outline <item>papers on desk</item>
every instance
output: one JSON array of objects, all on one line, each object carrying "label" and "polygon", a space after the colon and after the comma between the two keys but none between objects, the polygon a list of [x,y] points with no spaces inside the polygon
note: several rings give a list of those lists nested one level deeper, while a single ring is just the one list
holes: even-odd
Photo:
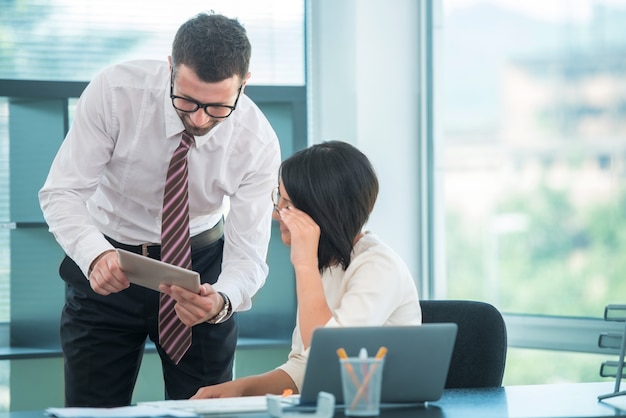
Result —
[{"label": "papers on desk", "polygon": [[99,418],[117,418],[172,417],[179,417],[183,418],[192,417],[197,417],[196,413],[185,410],[179,410],[138,405],[134,406],[107,408],[83,408],[79,407],[59,408],[49,408],[45,411],[48,415],[60,418],[82,418],[86,417]]},{"label": "papers on desk", "polygon": [[112,408],[47,408],[46,414],[59,418],[82,418],[86,417],[101,418],[127,418],[172,417],[181,418],[196,417],[203,415],[254,412],[268,412],[267,396],[249,396],[247,397],[203,399],[193,400],[176,400],[141,402],[136,406]]},{"label": "papers on desk", "polygon": [[267,400],[266,396],[246,396],[248,397],[224,398],[203,399],[189,400],[174,400],[146,402],[140,402],[139,406],[162,408],[168,410],[184,411],[202,415],[250,412],[263,412],[268,410]]}]

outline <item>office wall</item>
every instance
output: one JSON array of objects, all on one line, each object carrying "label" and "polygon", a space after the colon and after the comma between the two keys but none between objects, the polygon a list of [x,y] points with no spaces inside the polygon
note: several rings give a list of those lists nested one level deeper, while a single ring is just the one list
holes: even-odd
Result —
[{"label": "office wall", "polygon": [[419,0],[394,0],[393,7],[381,7],[381,3],[373,0],[316,0],[308,2],[307,16],[309,28],[307,36],[308,53],[309,141],[315,143],[333,139],[339,139],[352,143],[369,156],[377,171],[381,187],[379,197],[368,227],[386,241],[404,258],[415,277],[419,278],[418,253],[418,217],[419,213],[418,194],[418,101],[420,95],[418,75],[418,10]]}]

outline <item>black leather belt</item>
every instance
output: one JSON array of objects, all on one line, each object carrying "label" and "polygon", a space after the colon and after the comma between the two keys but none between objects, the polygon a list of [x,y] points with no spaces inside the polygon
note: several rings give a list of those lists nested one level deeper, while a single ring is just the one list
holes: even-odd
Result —
[{"label": "black leather belt", "polygon": [[[196,249],[200,249],[208,246],[218,241],[223,235],[223,225],[224,221],[223,217],[215,226],[210,229],[190,238],[191,247],[192,251]],[[138,245],[130,245],[118,242],[109,237],[106,238],[117,248],[122,248],[122,249],[147,256],[160,258],[161,245],[153,243],[146,243]]]}]

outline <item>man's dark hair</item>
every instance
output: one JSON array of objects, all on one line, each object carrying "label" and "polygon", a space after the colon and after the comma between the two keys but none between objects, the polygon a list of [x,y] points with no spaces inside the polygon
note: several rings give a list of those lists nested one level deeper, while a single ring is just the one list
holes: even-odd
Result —
[{"label": "man's dark hair", "polygon": [[183,64],[193,70],[203,82],[219,82],[237,75],[243,80],[248,72],[251,53],[251,46],[244,27],[238,21],[212,12],[198,14],[180,26],[173,40],[172,57],[174,72],[179,65]]},{"label": "man's dark hair", "polygon": [[349,266],[355,239],[367,221],[376,201],[379,188],[377,176],[368,158],[354,146],[340,141],[330,141],[314,145],[298,152],[283,162],[280,169],[280,178],[290,200],[294,206],[308,214],[320,227],[320,239],[318,249],[318,267],[320,271],[337,263],[345,269]]}]

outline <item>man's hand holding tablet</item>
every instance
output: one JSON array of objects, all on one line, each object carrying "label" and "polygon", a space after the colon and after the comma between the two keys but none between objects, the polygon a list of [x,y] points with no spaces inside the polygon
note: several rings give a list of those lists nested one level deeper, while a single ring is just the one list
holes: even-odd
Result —
[{"label": "man's hand holding tablet", "polygon": [[120,266],[128,278],[131,283],[155,290],[160,291],[159,284],[172,285],[177,285],[195,293],[200,293],[200,278],[197,272],[176,266],[118,248],[116,250]]}]

